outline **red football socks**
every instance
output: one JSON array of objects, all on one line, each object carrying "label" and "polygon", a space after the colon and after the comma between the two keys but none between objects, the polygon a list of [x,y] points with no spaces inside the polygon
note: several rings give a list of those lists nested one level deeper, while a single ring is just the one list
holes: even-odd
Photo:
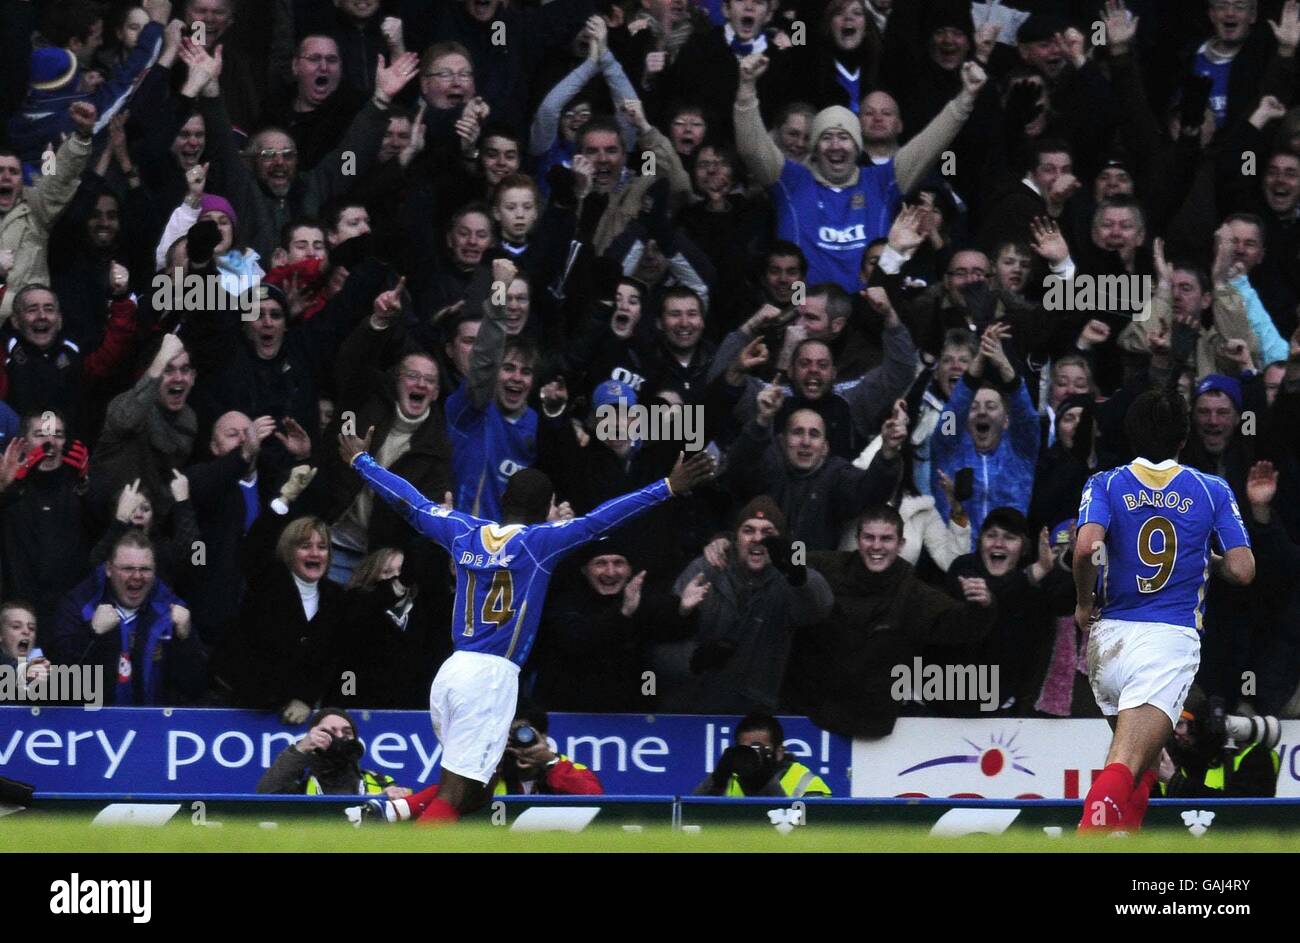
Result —
[{"label": "red football socks", "polygon": [[[1126,824],[1125,815],[1129,808],[1135,785],[1133,775],[1123,763],[1112,763],[1094,780],[1084,802],[1083,814],[1079,826],[1080,831],[1099,829],[1106,830],[1115,829]],[[1145,799],[1141,805],[1145,811]]]},{"label": "red football socks", "polygon": [[1140,828],[1153,789],[1157,780],[1157,773],[1152,770],[1147,770],[1135,785],[1127,806],[1124,810],[1123,817],[1125,827],[1134,830]]},{"label": "red football socks", "polygon": [[409,810],[409,814],[401,817],[405,818],[418,819],[427,807],[438,796],[439,784],[435,783],[418,792],[414,793],[403,800],[398,800],[406,805]]},{"label": "red football socks", "polygon": [[460,814],[453,805],[445,800],[435,798],[430,800],[418,818],[417,824],[424,825],[434,825],[451,824],[459,820]]}]

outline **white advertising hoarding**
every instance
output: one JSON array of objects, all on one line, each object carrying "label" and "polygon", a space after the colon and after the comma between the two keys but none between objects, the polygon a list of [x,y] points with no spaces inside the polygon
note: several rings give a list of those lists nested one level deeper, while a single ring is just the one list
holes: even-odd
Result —
[{"label": "white advertising hoarding", "polygon": [[[900,718],[890,736],[877,740],[855,740],[852,751],[852,797],[1080,798],[1086,794],[1094,774],[1102,769],[1111,734],[1104,720]],[[1278,797],[1300,797],[1300,721],[1283,721],[1279,750],[1281,761],[1277,793]]]}]

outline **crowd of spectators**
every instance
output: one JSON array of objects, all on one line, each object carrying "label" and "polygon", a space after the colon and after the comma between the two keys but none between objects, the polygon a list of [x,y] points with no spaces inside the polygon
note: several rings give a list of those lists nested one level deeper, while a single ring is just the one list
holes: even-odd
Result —
[{"label": "crowd of spectators", "polygon": [[[691,436],[721,457],[714,481],[577,556],[553,584],[522,688],[552,711],[800,712],[838,733],[882,735],[900,713],[974,714],[977,703],[919,703],[891,688],[891,668],[913,661],[1000,666],[999,713],[1041,717],[1095,717],[1068,569],[1080,490],[1090,474],[1133,459],[1122,425],[1127,404],[1152,385],[1180,389],[1194,417],[1181,462],[1228,479],[1255,541],[1260,576],[1248,589],[1209,579],[1199,685],[1235,706],[1300,717],[1300,106],[1300,2],[1288,0],[1080,0],[549,0],[0,0],[0,600],[0,660],[38,675],[61,663],[104,667],[109,704],[247,706],[300,724],[320,708],[425,708],[429,683],[450,648],[451,562],[375,499],[337,455],[338,433],[368,434],[374,458],[436,500],[493,520],[510,475],[537,466],[554,480],[557,519],[663,477]],[[609,406],[645,406],[681,439],[596,419]]]}]

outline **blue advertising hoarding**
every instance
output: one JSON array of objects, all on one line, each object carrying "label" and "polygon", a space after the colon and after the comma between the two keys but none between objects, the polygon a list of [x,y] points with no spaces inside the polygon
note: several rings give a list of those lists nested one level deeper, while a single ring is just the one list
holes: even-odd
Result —
[{"label": "blue advertising hoarding", "polygon": [[[30,783],[43,792],[174,792],[180,794],[250,792],[278,754],[305,734],[305,725],[285,726],[273,714],[241,710],[209,709],[0,707],[0,775]],[[712,769],[714,761],[731,740],[737,717],[627,714],[597,715],[555,713],[550,716],[550,737],[558,751],[597,772],[607,794],[689,794]],[[418,711],[353,711],[366,750],[363,766],[391,775],[400,784],[416,788],[437,780],[441,753],[426,713]],[[783,718],[786,750],[827,780],[835,795],[848,796],[851,751],[849,739],[823,732],[804,717]]]}]

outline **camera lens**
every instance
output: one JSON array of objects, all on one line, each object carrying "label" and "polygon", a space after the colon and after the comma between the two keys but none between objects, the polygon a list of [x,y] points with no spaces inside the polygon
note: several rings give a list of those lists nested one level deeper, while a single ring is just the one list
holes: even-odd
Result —
[{"label": "camera lens", "polygon": [[528,747],[533,745],[538,741],[538,736],[535,730],[529,725],[524,725],[512,731],[511,738],[516,746],[521,747]]}]

